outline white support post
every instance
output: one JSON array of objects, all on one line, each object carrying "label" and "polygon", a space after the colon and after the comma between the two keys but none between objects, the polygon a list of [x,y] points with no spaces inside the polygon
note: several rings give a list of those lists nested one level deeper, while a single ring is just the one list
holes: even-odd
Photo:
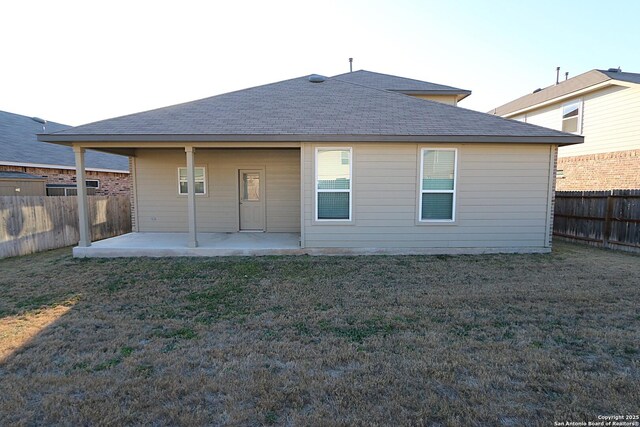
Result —
[{"label": "white support post", "polygon": [[79,225],[79,229],[80,239],[78,245],[80,247],[89,247],[91,244],[91,236],[89,227],[88,200],[86,186],[84,148],[74,146],[73,149],[75,154],[77,193]]},{"label": "white support post", "polygon": [[194,157],[195,149],[190,146],[185,147],[187,168],[188,204],[188,221],[189,227],[188,246],[193,248],[198,247],[196,225],[196,205],[195,182],[195,166]]}]

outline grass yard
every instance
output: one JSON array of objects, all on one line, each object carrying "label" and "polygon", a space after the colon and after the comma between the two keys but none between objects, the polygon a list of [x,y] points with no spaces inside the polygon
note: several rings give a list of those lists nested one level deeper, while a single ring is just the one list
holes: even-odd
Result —
[{"label": "grass yard", "polygon": [[595,421],[598,415],[637,414],[640,408],[640,256],[556,242],[552,255],[316,257],[283,257],[195,259],[74,259],[66,249],[0,261],[0,425],[112,425],[135,424],[166,425],[407,425],[553,425],[554,421]]}]

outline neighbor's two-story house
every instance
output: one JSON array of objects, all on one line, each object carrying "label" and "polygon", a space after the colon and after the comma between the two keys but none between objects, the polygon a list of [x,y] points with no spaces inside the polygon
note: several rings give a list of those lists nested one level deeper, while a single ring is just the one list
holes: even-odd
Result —
[{"label": "neighbor's two-story house", "polygon": [[640,74],[623,72],[618,69],[604,70],[592,70],[549,87],[541,89],[496,108],[490,112],[499,116],[584,136],[584,144],[559,147],[557,190],[599,190],[640,188]]}]

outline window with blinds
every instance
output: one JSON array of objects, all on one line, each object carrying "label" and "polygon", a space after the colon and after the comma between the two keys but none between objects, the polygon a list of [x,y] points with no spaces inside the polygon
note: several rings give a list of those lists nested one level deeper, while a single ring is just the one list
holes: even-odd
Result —
[{"label": "window with blinds", "polygon": [[352,189],[352,178],[351,180],[352,169],[351,148],[317,148],[316,151],[316,220],[321,221],[347,221],[351,220]]},{"label": "window with blinds", "polygon": [[428,221],[451,222],[455,220],[455,197],[456,185],[457,149],[421,149],[420,197],[419,203],[420,209],[420,221]]}]

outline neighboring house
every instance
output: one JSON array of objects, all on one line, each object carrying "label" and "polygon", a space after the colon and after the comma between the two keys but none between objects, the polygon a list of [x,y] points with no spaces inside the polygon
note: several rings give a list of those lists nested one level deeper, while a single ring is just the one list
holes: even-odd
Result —
[{"label": "neighboring house", "polygon": [[[326,77],[311,75],[145,112],[120,117],[39,136],[39,140],[73,146],[78,158],[78,174],[83,174],[83,149],[114,150],[131,156],[133,187],[132,197],[134,233],[91,244],[85,215],[80,215],[82,237],[75,256],[191,255],[289,253],[321,254],[539,252],[550,252],[556,152],[558,146],[582,143],[582,137],[356,83],[349,82],[351,76]],[[295,237],[294,245],[276,245],[266,240],[286,234]],[[245,242],[241,250],[224,252],[233,240]],[[79,194],[81,207],[86,205],[86,196]]]},{"label": "neighboring house", "polygon": [[[44,143],[37,140],[36,134],[44,132],[53,132],[69,128],[69,126],[11,113],[0,111],[0,172],[20,172],[42,178],[46,181],[46,187],[42,195],[76,195],[76,183],[75,162],[73,150],[64,146]],[[86,156],[87,168],[86,182],[89,194],[108,195],[129,194],[130,182],[127,157],[95,151],[89,151]],[[16,194],[26,195],[21,186],[21,191],[13,191]]]},{"label": "neighboring house", "polygon": [[584,136],[584,144],[564,147],[559,150],[557,190],[599,190],[640,188],[640,74],[623,72],[616,69],[603,70],[593,70],[519,98],[495,109],[493,113],[500,116]]}]

